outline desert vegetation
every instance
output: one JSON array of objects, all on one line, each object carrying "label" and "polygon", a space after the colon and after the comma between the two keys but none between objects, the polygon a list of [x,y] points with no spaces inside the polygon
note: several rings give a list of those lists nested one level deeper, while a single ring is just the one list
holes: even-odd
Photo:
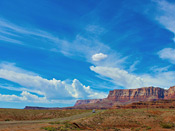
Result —
[{"label": "desert vegetation", "polygon": [[0,121],[12,121],[16,120],[20,121],[25,120],[33,120],[50,119],[57,118],[68,117],[74,115],[83,113],[88,112],[90,111],[88,110],[77,110],[79,109],[75,110],[32,110],[16,109],[0,109]]},{"label": "desert vegetation", "polygon": [[[9,131],[13,128],[14,131],[18,131],[20,129],[27,131],[31,130],[38,131],[38,130],[45,131],[75,131],[80,130],[89,131],[93,130],[100,131],[159,131],[157,130],[164,131],[171,131],[175,130],[175,109],[166,108],[162,109],[163,108],[149,108],[147,111],[147,108],[138,108],[136,109],[114,109],[100,110],[96,110],[96,113],[92,113],[92,110],[23,110],[5,109],[1,109],[1,122],[4,122],[3,125],[9,122],[17,120],[21,120],[22,121],[27,120],[31,120],[31,121],[39,119],[45,119],[40,123],[26,123],[24,124],[20,123],[7,126],[0,126],[0,130],[5,131]],[[55,113],[58,118],[60,119],[55,119]],[[42,113],[42,117],[37,117],[41,115]],[[4,117],[2,120],[2,115]],[[7,115],[4,114],[7,113]],[[10,121],[7,120],[10,119]]]},{"label": "desert vegetation", "polygon": [[[160,131],[167,130],[175,130],[175,110],[169,109],[151,109],[147,111],[147,109],[109,109],[88,117],[81,119],[71,121],[67,121],[62,123],[58,122],[52,123],[48,123],[51,125],[49,126],[41,128],[47,130],[54,129],[52,130],[57,131],[61,130],[63,131],[72,130],[93,130],[104,131],[102,130],[111,131],[121,131],[125,130],[132,131],[149,131],[147,130],[153,131],[162,130]],[[55,127],[52,126],[55,125]]]}]

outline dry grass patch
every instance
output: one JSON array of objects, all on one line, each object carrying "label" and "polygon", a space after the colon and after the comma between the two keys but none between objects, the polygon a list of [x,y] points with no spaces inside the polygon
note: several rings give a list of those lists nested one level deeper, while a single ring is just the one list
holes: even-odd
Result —
[{"label": "dry grass patch", "polygon": [[152,130],[165,130],[165,127],[171,127],[170,130],[174,130],[174,123],[170,124],[165,123],[164,118],[164,116],[168,117],[172,116],[173,113],[175,113],[175,110],[157,109],[149,109],[148,113],[147,110],[148,109],[110,109],[112,110],[107,110],[94,116],[87,118],[79,120],[74,121],[79,124],[85,129],[96,130],[96,129],[107,130],[105,129],[112,130],[116,129],[125,130],[133,130],[133,131],[137,130],[141,131]]},{"label": "dry grass patch", "polygon": [[35,120],[48,119],[57,118],[68,117],[74,115],[83,113],[88,112],[90,111],[86,110],[33,110],[17,109],[0,109],[0,121],[4,121],[21,120]]}]

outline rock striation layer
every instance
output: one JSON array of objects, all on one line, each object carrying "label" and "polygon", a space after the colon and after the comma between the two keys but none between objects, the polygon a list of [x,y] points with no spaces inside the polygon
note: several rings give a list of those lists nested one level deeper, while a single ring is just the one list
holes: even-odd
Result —
[{"label": "rock striation layer", "polygon": [[145,101],[152,100],[163,99],[164,97],[164,92],[167,91],[163,89],[158,87],[142,87],[144,88],[132,89],[119,89],[119,90],[117,89],[109,92],[109,94],[107,98],[108,99],[114,101],[124,102],[131,101]]},{"label": "rock striation layer", "polygon": [[106,100],[107,101],[111,103],[111,102],[115,104],[117,103],[126,104],[134,102],[143,101],[151,101],[156,100],[171,99],[175,98],[175,86],[173,86],[168,89],[168,90],[162,88],[156,87],[145,87],[134,89],[117,89],[110,91],[107,98],[103,99],[82,100],[78,100],[75,105],[75,106],[87,104],[92,104],[90,105],[97,103],[105,104]]},{"label": "rock striation layer", "polygon": [[165,90],[164,95],[164,99],[174,99],[175,97],[175,86],[170,87],[168,90]]}]

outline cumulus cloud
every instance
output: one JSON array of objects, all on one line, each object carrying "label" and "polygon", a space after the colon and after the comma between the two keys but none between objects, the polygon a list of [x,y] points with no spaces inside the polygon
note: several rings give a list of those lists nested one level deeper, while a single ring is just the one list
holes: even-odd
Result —
[{"label": "cumulus cloud", "polygon": [[161,59],[165,59],[169,61],[173,64],[175,64],[175,49],[169,48],[166,48],[162,49],[162,50],[158,52],[158,54]]},{"label": "cumulus cloud", "polygon": [[106,56],[108,55],[101,53],[97,53],[99,54],[95,54],[92,56],[92,60],[95,61],[100,61],[108,57]]},{"label": "cumulus cloud", "polygon": [[48,102],[46,98],[47,97],[39,97],[28,92],[27,91],[23,91],[20,95],[21,96],[13,95],[6,95],[0,94],[0,101],[15,102],[19,102],[23,101],[28,102],[40,103],[44,103]]},{"label": "cumulus cloud", "polygon": [[33,98],[38,99],[37,96],[32,95],[27,92],[25,92],[28,91],[42,95],[48,100],[58,100],[63,99],[63,100],[67,99],[86,98],[96,98],[100,96],[100,94],[101,94],[105,95],[102,97],[106,97],[106,94],[104,93],[100,93],[96,92],[93,90],[88,86],[87,87],[80,82],[79,80],[75,79],[71,82],[73,83],[68,83],[65,81],[57,80],[54,78],[51,80],[49,80],[38,75],[34,73],[31,73],[22,69],[15,67],[14,64],[9,63],[9,66],[8,64],[5,66],[0,66],[0,78],[1,78],[17,83],[22,86],[23,86],[21,89],[13,87],[13,90],[21,90],[25,91],[21,95],[24,97],[8,96],[0,96],[3,97],[14,97],[19,99],[26,98],[26,100]]},{"label": "cumulus cloud", "polygon": [[151,86],[156,86],[160,87],[165,88],[169,87],[175,84],[174,79],[175,73],[174,71],[164,72],[160,72],[155,75],[144,74],[142,75],[137,75],[131,74],[124,70],[122,70],[118,68],[107,67],[97,66],[96,67],[92,66],[91,65],[90,69],[95,72],[104,77],[110,78],[109,82],[110,81],[116,84],[116,86],[121,86],[125,88],[135,88]]},{"label": "cumulus cloud", "polygon": [[22,93],[18,96],[13,94],[11,95],[4,94],[0,94],[0,101],[7,102],[23,102],[27,103],[25,102],[40,103],[52,103],[56,104],[54,103],[66,104],[70,104],[75,103],[76,99],[68,100],[58,100],[60,99],[54,100],[49,100],[45,97],[39,97],[36,95],[32,94],[27,91],[22,91]]}]

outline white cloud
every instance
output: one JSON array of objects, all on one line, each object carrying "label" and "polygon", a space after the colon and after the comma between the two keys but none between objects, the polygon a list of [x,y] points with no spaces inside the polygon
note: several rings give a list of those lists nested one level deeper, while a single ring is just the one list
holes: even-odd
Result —
[{"label": "white cloud", "polygon": [[[57,79],[48,80],[43,78],[39,76],[35,76],[27,74],[22,73],[18,73],[16,72],[3,69],[0,69],[0,78],[1,78],[20,84],[22,86],[27,87],[31,89],[36,89],[41,91],[48,98],[60,98],[65,97],[63,98],[70,97],[71,97],[67,92],[65,88],[65,84],[64,81],[56,80]],[[57,95],[56,93],[57,91]]]},{"label": "white cloud", "polygon": [[100,61],[108,57],[106,56],[108,55],[101,53],[97,53],[99,54],[95,54],[92,56],[92,60],[95,61]]},{"label": "white cloud", "polygon": [[24,91],[19,95],[21,96],[13,95],[6,95],[0,94],[0,101],[13,102],[22,102],[23,101],[27,102],[42,103],[47,103],[48,102],[46,98],[47,97],[39,97],[30,93],[26,91]]},{"label": "white cloud", "polygon": [[162,50],[158,52],[158,54],[161,59],[165,59],[169,61],[173,64],[175,64],[175,49],[169,48],[166,48],[162,49]]},{"label": "white cloud", "polygon": [[16,63],[2,62],[0,64],[0,69],[4,69],[10,71],[14,71],[14,72],[27,74],[34,75],[38,75],[38,74],[25,70],[20,68],[16,66]]},{"label": "white cloud", "polygon": [[[13,90],[21,90],[26,91],[21,94],[21,95],[25,96],[26,100],[30,98],[34,98],[36,97],[26,92],[28,91],[42,95],[48,100],[50,101],[53,100],[58,100],[63,99],[61,100],[80,98],[96,98],[100,96],[101,94],[105,95],[104,97],[106,97],[106,95],[105,93],[100,93],[96,92],[93,90],[88,86],[87,87],[81,83],[80,82],[79,80],[75,79],[73,80],[72,84],[68,83],[66,83],[66,81],[57,80],[53,78],[52,80],[49,80],[37,75],[37,74],[26,71],[17,67],[14,66],[16,65],[9,63],[9,65],[8,66],[8,62],[6,66],[4,64],[0,64],[0,78],[2,78],[19,84],[24,87],[20,88],[19,86],[18,88],[16,87],[11,88]],[[4,86],[0,86],[1,88],[5,88]],[[3,96],[6,97],[13,97],[11,96]],[[10,87],[7,87],[8,90]],[[35,98],[37,99],[39,99],[40,98]]]},{"label": "white cloud", "polygon": [[[84,30],[84,34],[77,34],[74,39],[70,41],[66,39],[60,39],[58,35],[52,32],[48,32],[46,31],[29,25],[25,27],[9,21],[1,17],[0,18],[0,26],[1,30],[0,31],[1,33],[0,40],[7,41],[11,43],[15,43],[23,45],[21,46],[26,46],[39,49],[62,53],[64,55],[71,58],[75,59],[79,59],[87,61],[98,66],[99,62],[97,64],[96,60],[101,62],[100,63],[100,64],[107,65],[107,64],[113,66],[119,65],[124,61],[126,57],[122,58],[121,54],[116,51],[112,50],[110,47],[99,41],[96,35],[100,35],[100,34],[105,32],[107,30],[102,27],[95,25],[88,25]],[[93,61],[92,56],[97,53],[98,52],[104,52],[109,55],[102,54],[96,56],[94,60]],[[109,58],[104,61],[101,61],[100,60],[101,60],[107,57]]]},{"label": "white cloud", "polygon": [[1,35],[0,37],[0,41],[1,40],[8,42],[19,44],[23,45],[22,44],[22,42],[18,40],[12,39],[8,37],[4,36]]},{"label": "white cloud", "polygon": [[115,86],[121,86],[125,88],[137,88],[141,87],[156,86],[164,88],[171,87],[169,86],[175,85],[174,79],[175,73],[174,71],[164,72],[160,72],[154,75],[145,74],[141,75],[137,75],[131,74],[124,70],[122,70],[118,68],[107,67],[97,66],[98,67],[91,66],[90,69],[95,72],[104,77],[110,78],[112,80],[109,80],[117,85]]},{"label": "white cloud", "polygon": [[[175,12],[174,14],[175,10],[175,3],[169,2],[165,0],[153,0],[153,2],[155,2],[157,6],[156,8],[157,10],[155,18],[162,26],[170,31],[175,35]],[[160,58],[169,60],[172,64],[175,64],[175,49],[169,48],[166,48],[162,49],[162,50],[158,52],[158,54]],[[175,41],[175,36],[173,40]]]},{"label": "white cloud", "polygon": [[129,72],[132,72],[136,70],[136,65],[140,62],[138,60],[134,62],[129,68]]},{"label": "white cloud", "polygon": [[151,71],[156,72],[167,72],[170,67],[171,66],[161,67],[154,66],[150,68]]},{"label": "white cloud", "polygon": [[[64,42],[65,44],[64,40],[62,40],[52,34],[40,29],[26,26],[20,26],[9,21],[0,17],[0,23],[1,33],[0,40],[6,41],[11,43],[20,44],[26,46],[31,46],[35,48],[41,49],[52,50],[52,48],[56,48],[60,47]],[[26,42],[23,38],[22,40],[20,39],[24,37],[25,39],[27,38],[34,41],[37,39],[38,42]],[[46,47],[44,47],[45,44],[44,43],[47,43],[46,45],[49,45]],[[44,44],[41,45],[36,43],[41,43],[41,42]]]},{"label": "white cloud", "polygon": [[80,80],[74,79],[72,83],[72,86],[71,86],[73,89],[74,94],[71,93],[73,92],[70,92],[72,95],[73,96],[76,98],[80,98],[78,97],[82,98],[85,98],[90,92],[91,94],[90,89],[89,85],[88,87],[87,87],[83,85],[83,84],[78,81]]},{"label": "white cloud", "polygon": [[[165,0],[154,0],[155,3],[156,1],[158,11],[156,15],[156,18],[155,19],[162,25],[167,29],[174,33],[175,35],[175,13],[174,15],[175,9],[175,4],[173,3],[171,3]],[[175,42],[175,38],[174,36],[174,40]]]},{"label": "white cloud", "polygon": [[6,101],[4,102],[9,101],[21,101],[22,99],[22,98],[15,95],[4,95],[0,94],[0,101]]},{"label": "white cloud", "polygon": [[86,27],[86,31],[90,33],[93,33],[95,35],[99,35],[105,32],[105,29],[97,25],[89,25]]},{"label": "white cloud", "polygon": [[91,66],[90,69],[95,72],[101,75],[112,79],[110,80],[115,83],[117,85],[122,86],[128,88],[136,88],[141,87],[143,79],[142,81],[142,78],[136,76],[128,73],[127,71],[119,69],[119,68],[106,67],[98,66],[97,67]]},{"label": "white cloud", "polygon": [[166,28],[175,33],[175,13],[174,15],[175,9],[175,4],[171,3],[167,2],[169,1],[161,0],[156,0],[156,1],[158,5],[158,10],[160,11],[156,18],[160,23],[166,27]]},{"label": "white cloud", "polygon": [[27,103],[25,102],[38,103],[48,103],[46,104],[50,103],[57,104],[55,103],[60,104],[72,104],[76,102],[76,99],[68,100],[58,100],[60,99],[54,100],[49,100],[45,97],[39,97],[36,95],[34,95],[26,91],[22,91],[22,93],[18,96],[13,94],[13,95],[0,94],[0,101],[7,102],[18,102],[22,103],[23,102]]}]

